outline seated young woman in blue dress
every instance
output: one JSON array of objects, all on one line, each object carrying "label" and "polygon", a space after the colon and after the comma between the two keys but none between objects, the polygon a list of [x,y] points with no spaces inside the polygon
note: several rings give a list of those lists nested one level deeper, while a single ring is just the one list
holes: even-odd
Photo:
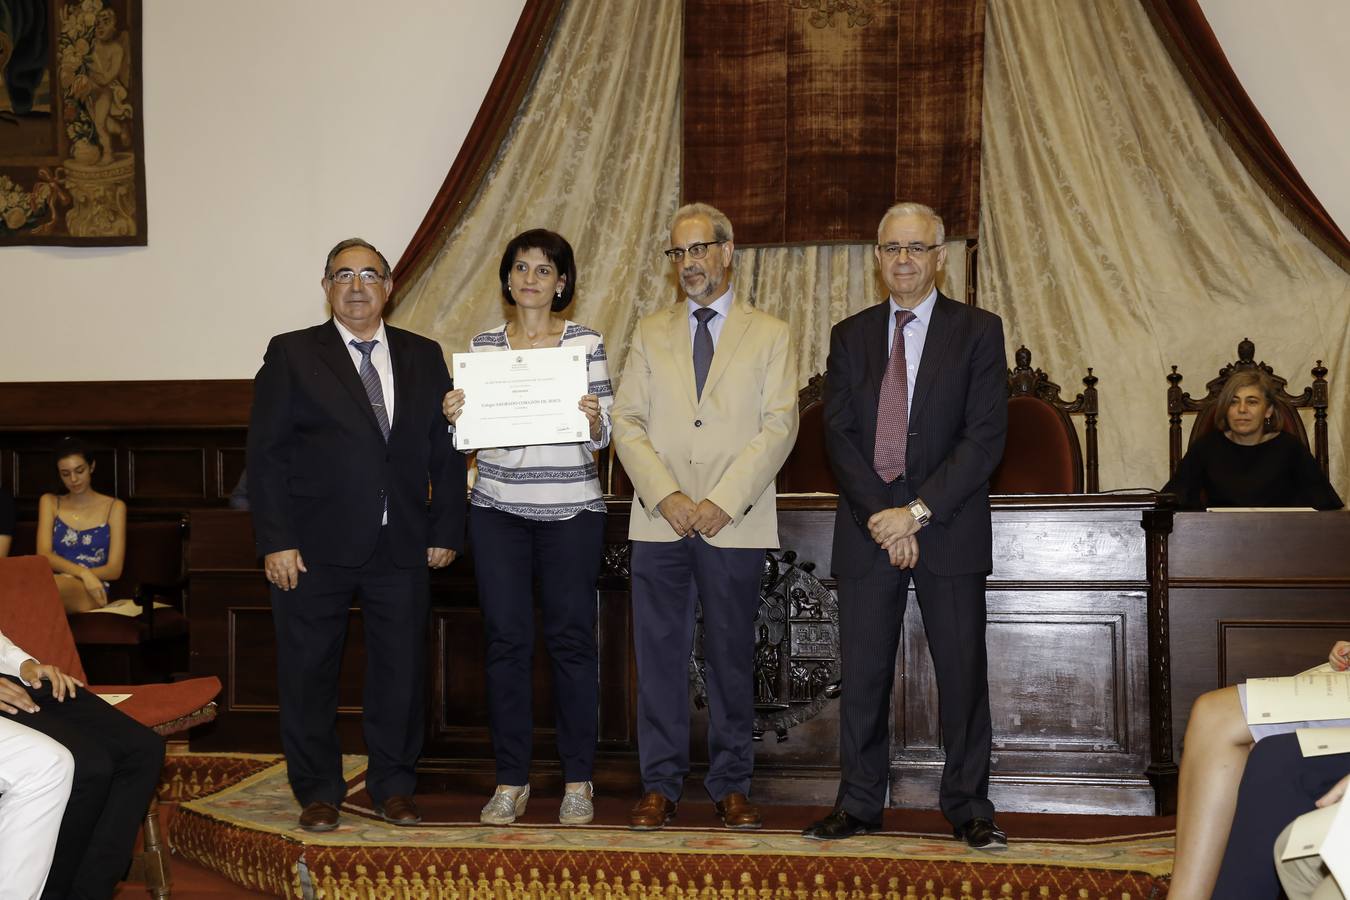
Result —
[{"label": "seated young woman in blue dress", "polygon": [[126,533],[126,506],[122,501],[98,492],[91,486],[95,466],[87,447],[67,437],[58,450],[57,470],[66,492],[60,494],[45,493],[39,500],[36,540],[38,553],[47,559],[52,567],[66,612],[81,612],[105,606],[108,602],[107,585],[120,577],[123,565]]}]

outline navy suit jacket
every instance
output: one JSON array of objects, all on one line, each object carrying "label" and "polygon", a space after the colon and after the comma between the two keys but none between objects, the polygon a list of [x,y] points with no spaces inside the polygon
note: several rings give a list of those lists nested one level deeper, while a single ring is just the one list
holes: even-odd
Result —
[{"label": "navy suit jacket", "polygon": [[889,355],[887,341],[889,302],[882,302],[837,323],[832,330],[824,395],[827,454],[841,491],[835,525],[832,566],[837,576],[862,577],[876,564],[889,564],[886,554],[870,537],[866,522],[875,513],[915,497],[922,498],[933,512],[933,520],[919,532],[920,565],[941,576],[987,572],[992,568],[989,480],[1002,455],[1007,428],[1007,369],[1001,318],[938,294],[930,321],[909,412],[905,483],[885,484],[872,467],[881,384]]},{"label": "navy suit jacket", "polygon": [[373,554],[387,500],[389,545],[396,566],[426,566],[426,548],[464,549],[466,469],[464,457],[454,449],[440,403],[451,382],[440,346],[427,338],[386,325],[394,382],[394,415],[388,443],[382,438],[372,407],[347,348],[331,319],[328,323],[273,337],[255,381],[247,447],[248,494],[259,555],[297,547],[306,563],[360,565]]}]

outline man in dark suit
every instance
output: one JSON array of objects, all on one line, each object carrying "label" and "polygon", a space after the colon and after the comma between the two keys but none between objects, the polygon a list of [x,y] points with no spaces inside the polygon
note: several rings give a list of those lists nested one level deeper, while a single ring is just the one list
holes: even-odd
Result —
[{"label": "man in dark suit", "polygon": [[992,566],[989,478],[1001,457],[1007,428],[1006,356],[1000,318],[941,295],[934,284],[946,255],[942,220],[925,205],[906,203],[891,207],[881,221],[875,253],[890,299],[839,322],[832,331],[825,392],[826,447],[840,490],[831,562],[838,581],[842,678],[840,741],[841,779],[835,811],[803,832],[808,838],[833,839],[880,830],[889,777],[889,712],[894,666],[909,582],[914,581],[937,678],[940,722],[946,757],[939,805],[958,838],[979,849],[1004,849],[1007,838],[993,822],[994,808],[987,798],[992,732],[986,671],[984,582]]},{"label": "man in dark suit", "polygon": [[247,454],[249,497],[258,552],[264,557],[277,636],[282,739],[292,790],[303,808],[299,824],[309,831],[332,831],[346,790],[336,729],[338,673],[351,600],[358,597],[362,609],[366,651],[363,724],[369,759],[367,790],[385,820],[403,826],[421,822],[412,797],[424,730],[425,633],[429,609],[429,569],[448,566],[464,544],[466,471],[463,457],[454,449],[440,408],[451,381],[438,343],[385,324],[381,316],[392,286],[388,261],[366,241],[349,238],[328,254],[322,285],[334,316],[328,323],[273,337],[255,381]]}]

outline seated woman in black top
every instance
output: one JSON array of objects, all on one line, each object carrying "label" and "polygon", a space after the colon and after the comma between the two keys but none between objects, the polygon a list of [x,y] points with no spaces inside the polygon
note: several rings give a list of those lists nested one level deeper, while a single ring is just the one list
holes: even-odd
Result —
[{"label": "seated woman in black top", "polygon": [[1338,509],[1345,506],[1300,439],[1282,430],[1273,384],[1261,370],[1248,370],[1230,376],[1214,407],[1216,429],[1194,441],[1162,492],[1175,494],[1182,509],[1202,509],[1208,507],[1310,507],[1320,510]]}]

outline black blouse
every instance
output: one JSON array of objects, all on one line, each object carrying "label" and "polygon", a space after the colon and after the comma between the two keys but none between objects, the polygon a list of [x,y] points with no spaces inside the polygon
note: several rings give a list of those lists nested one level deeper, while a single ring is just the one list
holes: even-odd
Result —
[{"label": "black blouse", "polygon": [[1163,492],[1176,494],[1181,509],[1202,509],[1208,507],[1310,507],[1320,510],[1341,509],[1344,504],[1311,455],[1298,439],[1289,433],[1281,432],[1271,439],[1255,445],[1236,444],[1218,430],[1203,436],[1190,447],[1172,479],[1163,487]]}]

